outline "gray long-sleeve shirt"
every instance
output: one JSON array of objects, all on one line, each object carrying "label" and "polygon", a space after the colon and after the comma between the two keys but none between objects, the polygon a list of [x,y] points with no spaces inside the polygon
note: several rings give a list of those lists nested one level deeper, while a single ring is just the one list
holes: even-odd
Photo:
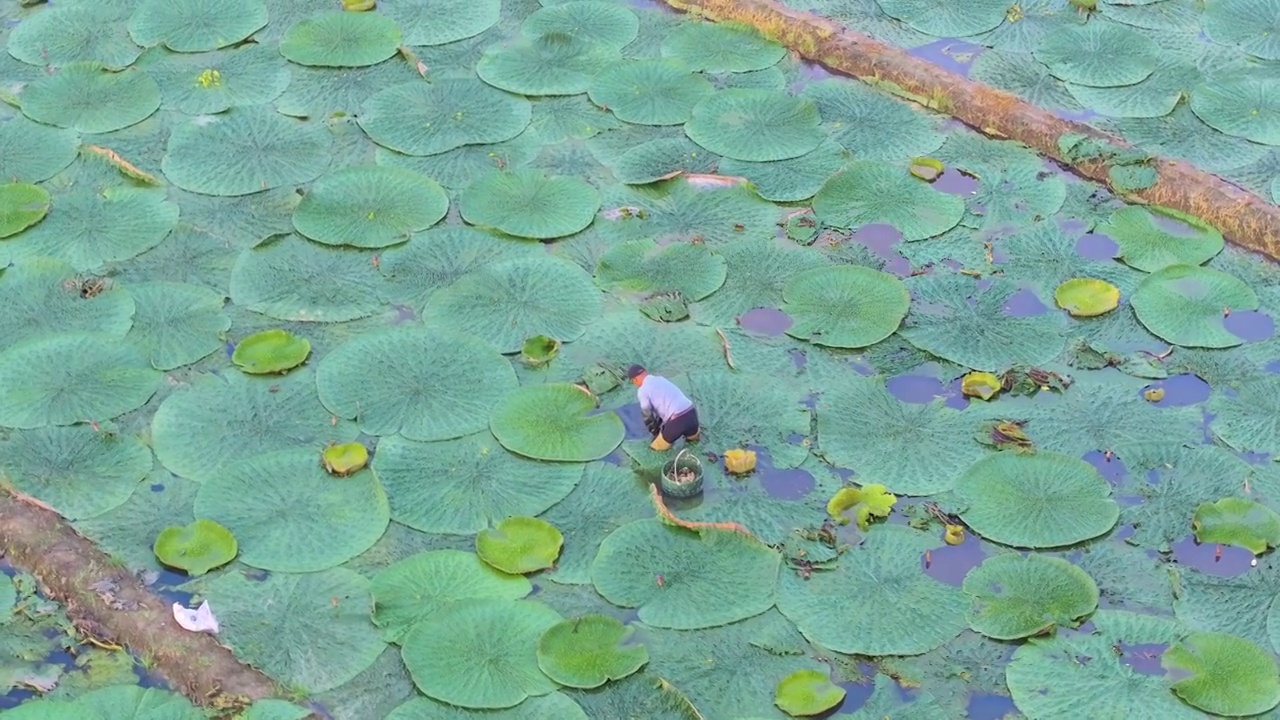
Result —
[{"label": "gray long-sleeve shirt", "polygon": [[664,377],[653,375],[647,375],[637,390],[637,396],[643,413],[655,412],[665,422],[689,409],[694,403],[673,383]]}]

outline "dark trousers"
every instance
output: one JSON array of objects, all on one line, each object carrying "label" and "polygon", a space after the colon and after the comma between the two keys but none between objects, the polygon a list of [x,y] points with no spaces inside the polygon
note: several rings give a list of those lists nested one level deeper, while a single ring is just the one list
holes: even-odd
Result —
[{"label": "dark trousers", "polygon": [[669,444],[673,443],[680,437],[691,438],[699,433],[700,427],[696,408],[692,407],[687,410],[669,419],[662,424],[660,432],[663,439]]}]

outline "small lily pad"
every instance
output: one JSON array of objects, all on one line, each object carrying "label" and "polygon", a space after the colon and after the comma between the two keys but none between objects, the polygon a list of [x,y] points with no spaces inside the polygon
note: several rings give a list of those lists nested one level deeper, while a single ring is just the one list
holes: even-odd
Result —
[{"label": "small lily pad", "polygon": [[563,546],[563,536],[557,528],[544,520],[532,517],[517,516],[507,518],[496,527],[483,530],[476,537],[476,550],[479,557],[492,567],[510,574],[524,574],[552,567]]},{"label": "small lily pad", "polygon": [[1119,304],[1120,293],[1119,288],[1103,280],[1092,278],[1073,278],[1059,285],[1055,292],[1055,300],[1058,306],[1074,317],[1095,317],[1114,310]]},{"label": "small lily pad", "polygon": [[1259,556],[1270,547],[1280,546],[1280,515],[1270,508],[1255,501],[1236,497],[1227,497],[1214,502],[1202,503],[1195,512],[1192,523],[1197,541],[1238,546],[1247,549]]},{"label": "small lily pad", "polygon": [[846,691],[832,682],[826,673],[811,669],[802,669],[791,673],[782,679],[778,684],[775,691],[775,704],[788,715],[799,717],[818,715],[839,705],[845,699]]},{"label": "small lily pad", "polygon": [[563,621],[549,628],[538,641],[537,654],[539,668],[554,681],[565,686],[586,689],[599,687],[609,680],[619,680],[632,674],[649,661],[648,649],[643,645],[627,643],[633,630],[614,617],[594,614]]},{"label": "small lily pad", "polygon": [[238,343],[232,356],[232,362],[247,374],[260,374],[281,373],[302,364],[309,355],[311,348],[310,342],[283,329],[272,329],[250,335]]},{"label": "small lily pad", "polygon": [[0,186],[0,238],[6,238],[14,235],[37,223],[44,218],[50,207],[50,195],[43,187],[25,183],[11,183]]},{"label": "small lily pad", "polygon": [[356,442],[328,446],[322,454],[322,464],[329,473],[341,477],[345,477],[363,468],[367,464],[369,457],[367,448],[363,444]]},{"label": "small lily pad", "polygon": [[936,159],[927,157],[917,157],[912,160],[909,169],[912,175],[927,182],[931,183],[938,179],[944,171],[944,166],[942,162]]},{"label": "small lily pad", "polygon": [[233,560],[238,552],[237,541],[231,532],[219,523],[205,519],[198,519],[185,526],[172,526],[165,529],[157,536],[153,549],[160,562],[167,566],[181,569],[194,576],[202,575]]},{"label": "small lily pad", "polygon": [[557,356],[561,347],[561,343],[553,338],[542,335],[538,335],[527,339],[522,347],[521,356],[525,363],[535,367],[545,365]]},{"label": "small lily pad", "polygon": [[1002,390],[1002,380],[994,374],[989,372],[970,372],[963,377],[961,384],[961,391],[965,396],[981,398],[983,400],[989,400]]},{"label": "small lily pad", "polygon": [[1171,688],[1175,694],[1191,705],[1207,712],[1225,716],[1250,716],[1267,712],[1280,703],[1280,672],[1271,654],[1249,640],[1220,632],[1201,632],[1192,634],[1166,651],[1160,661],[1166,670],[1181,671],[1190,674],[1172,682]]}]

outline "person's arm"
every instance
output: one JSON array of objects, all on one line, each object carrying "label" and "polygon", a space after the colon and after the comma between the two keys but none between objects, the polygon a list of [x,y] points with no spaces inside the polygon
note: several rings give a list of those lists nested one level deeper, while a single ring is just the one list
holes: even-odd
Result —
[{"label": "person's arm", "polygon": [[642,414],[646,416],[653,414],[653,403],[648,394],[643,386],[637,388],[637,394]]}]

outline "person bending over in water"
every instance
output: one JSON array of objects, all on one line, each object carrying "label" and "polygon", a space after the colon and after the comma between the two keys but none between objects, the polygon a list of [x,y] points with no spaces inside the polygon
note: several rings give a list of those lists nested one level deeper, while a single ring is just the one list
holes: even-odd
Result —
[{"label": "person bending over in water", "polygon": [[646,427],[654,437],[650,447],[659,452],[666,452],[678,438],[684,437],[690,442],[698,442],[700,438],[700,424],[694,403],[673,383],[664,377],[649,374],[641,365],[632,365],[628,368],[627,375],[632,384],[637,387],[637,395]]}]

